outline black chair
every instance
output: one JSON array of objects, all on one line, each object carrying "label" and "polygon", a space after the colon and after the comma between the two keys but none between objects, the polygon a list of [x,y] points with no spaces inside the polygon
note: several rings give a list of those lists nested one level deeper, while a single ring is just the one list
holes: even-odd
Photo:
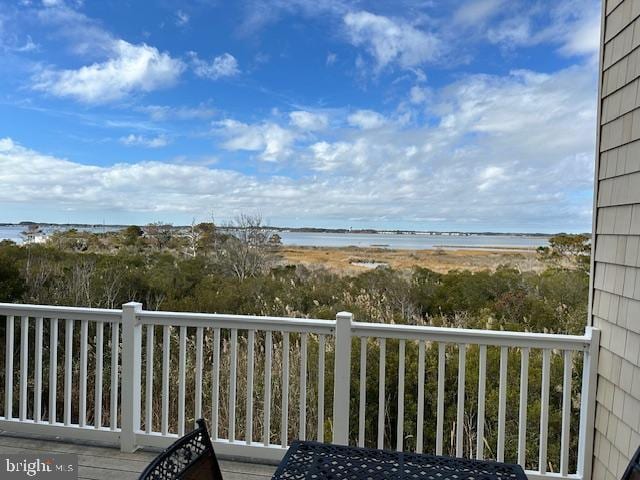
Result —
[{"label": "black chair", "polygon": [[623,475],[621,480],[640,480],[640,446],[636,451],[632,458]]},{"label": "black chair", "polygon": [[196,429],[182,437],[160,454],[144,471],[138,480],[223,480],[221,473],[204,419],[198,419]]}]

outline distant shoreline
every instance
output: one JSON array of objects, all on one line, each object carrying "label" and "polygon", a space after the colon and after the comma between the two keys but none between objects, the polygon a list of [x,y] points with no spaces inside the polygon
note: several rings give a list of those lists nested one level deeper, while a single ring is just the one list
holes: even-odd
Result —
[{"label": "distant shoreline", "polygon": [[[358,234],[381,235],[403,235],[436,236],[466,237],[473,236],[492,236],[548,238],[557,234],[554,233],[528,232],[504,232],[482,231],[454,231],[422,230],[380,229],[356,229],[334,228],[304,227],[290,227],[264,226],[263,229],[278,232],[314,233],[323,234]],[[53,223],[41,222],[23,221],[18,223],[0,223],[0,227],[27,227],[31,225],[37,225],[44,227],[94,229],[100,228],[119,229],[123,229],[129,226],[129,224],[99,224],[77,223]],[[173,225],[172,228],[178,230],[189,228],[191,225]],[[215,227],[221,230],[234,230],[234,228],[222,225]],[[583,234],[590,236],[590,233]]]}]

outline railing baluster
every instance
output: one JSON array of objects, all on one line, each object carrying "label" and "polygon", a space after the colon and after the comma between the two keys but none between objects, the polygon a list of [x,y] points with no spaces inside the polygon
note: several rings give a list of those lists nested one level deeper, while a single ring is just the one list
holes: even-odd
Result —
[{"label": "railing baluster", "polygon": [[519,421],[518,450],[518,462],[524,469],[526,458],[526,447],[527,425],[528,393],[529,358],[529,348],[526,347],[521,349],[521,363],[520,386]]},{"label": "railing baluster", "polygon": [[28,373],[28,365],[29,353],[28,349],[29,343],[29,316],[21,316],[21,344],[20,357],[19,404],[19,417],[20,421],[25,421],[27,414],[27,401]]},{"label": "railing baluster", "polygon": [[229,424],[228,425],[228,437],[229,441],[235,441],[235,431],[236,395],[236,384],[237,380],[236,376],[237,368],[237,329],[231,329],[230,375],[229,382],[228,417]]},{"label": "railing baluster", "polygon": [[403,338],[399,343],[399,352],[398,375],[398,396],[397,429],[397,444],[396,448],[398,452],[403,450],[404,436],[404,399],[405,377],[405,344],[406,342]]},{"label": "railing baluster", "polygon": [[71,319],[66,319],[65,324],[65,343],[64,384],[64,405],[63,420],[65,425],[67,426],[71,424],[71,413],[73,369],[72,371],[73,363],[73,337],[74,321]]},{"label": "railing baluster", "polygon": [[[314,347],[317,334],[317,437],[322,442],[325,435],[324,395],[325,395],[326,335],[341,339],[340,348],[329,349],[340,356],[340,361],[333,365],[350,366],[351,355],[345,355],[344,340],[360,337],[358,432],[354,439],[359,446],[365,446],[367,437],[367,357],[370,338],[379,342],[377,437],[375,441],[379,448],[389,447],[387,440],[396,434],[396,443],[390,447],[400,451],[404,450],[407,355],[412,353],[411,344],[407,353],[407,342],[418,342],[416,389],[411,394],[417,399],[415,436],[415,451],[423,452],[424,440],[425,402],[436,398],[426,398],[427,347],[437,343],[437,387],[434,396],[437,397],[435,454],[454,453],[459,457],[469,453],[479,459],[484,459],[486,433],[487,360],[489,348],[500,348],[497,420],[495,434],[497,438],[495,455],[498,461],[505,461],[505,456],[517,455],[517,462],[525,467],[527,446],[527,415],[531,348],[542,349],[538,476],[583,478],[589,472],[588,446],[592,440],[589,427],[593,415],[594,382],[596,376],[598,330],[588,329],[584,337],[567,336],[566,341],[559,335],[524,334],[522,337],[497,333],[494,338],[487,333],[460,329],[460,333],[427,329],[422,333],[393,326],[376,326],[374,329],[362,323],[349,323],[349,335],[333,335],[334,329],[326,325],[316,327],[313,322],[305,321],[298,325],[294,319],[290,324],[277,319],[266,318],[264,325],[273,330],[265,331],[264,348],[264,420],[261,433],[255,432],[255,368],[263,368],[259,363],[256,367],[256,347],[261,351],[262,342],[255,337],[261,337],[264,330],[247,329],[243,323],[234,323],[225,316],[214,316],[212,361],[212,435],[217,439],[219,427],[221,328],[225,329],[225,356],[227,328],[229,330],[229,368],[222,374],[229,375],[229,397],[221,408],[228,422],[228,439],[234,449],[241,443],[236,443],[238,401],[246,401],[242,445],[253,447],[255,434],[264,445],[273,448],[272,440],[279,437],[271,430],[273,351],[282,348],[282,357],[275,356],[282,404],[277,409],[280,415],[279,440],[273,442],[285,448],[292,434],[302,439],[316,435],[305,433],[309,419],[309,333]],[[6,304],[4,418],[29,423],[31,420],[31,401],[33,401],[33,426],[39,428],[63,425],[79,427],[67,429],[71,436],[85,428],[93,413],[93,433],[86,429],[83,438],[101,437],[109,427],[113,432],[104,439],[126,436],[134,449],[137,442],[142,446],[160,443],[154,438],[154,325],[160,325],[163,330],[162,349],[162,392],[156,391],[156,398],[162,393],[162,408],[155,411],[159,435],[169,435],[170,425],[177,420],[176,434],[182,435],[188,427],[184,424],[191,414],[191,407],[196,417],[202,417],[203,393],[203,360],[209,344],[203,316],[183,318],[176,312],[176,323],[172,325],[173,316],[154,315],[153,312],[142,312],[137,323],[137,348],[132,356],[128,323],[123,323],[125,329],[120,336],[120,323],[115,315],[119,311],[107,312],[89,309],[69,309],[68,307],[27,306],[25,309]],[[507,455],[507,408],[510,407],[507,395],[511,393],[509,349],[521,349],[517,452]],[[467,348],[478,348],[477,427],[475,441],[465,430]],[[139,373],[132,375],[124,367],[132,365],[132,359],[140,358],[140,324],[147,325],[146,356],[145,433],[150,436],[135,435],[140,430],[139,409],[132,416],[131,407],[140,404],[139,389],[133,396],[130,386],[141,386]],[[580,430],[576,450],[571,414],[578,414],[578,409],[572,406],[573,354],[588,349],[583,367],[583,399],[580,407]],[[386,403],[386,347],[388,337],[398,342],[397,385],[389,385],[395,394],[397,388],[397,414],[391,421],[386,412],[394,406]],[[111,323],[111,373],[110,425],[103,428],[104,322]],[[451,434],[451,441],[455,434],[455,444],[449,449],[449,433],[452,425],[444,423],[450,421],[451,405],[445,403],[445,398],[453,398],[453,392],[446,390],[448,354],[453,354],[454,345],[458,348],[456,424]],[[554,350],[560,350],[563,360],[562,406],[551,401],[551,373],[556,372]],[[238,340],[238,330],[247,330],[246,398],[239,399],[238,376],[244,377],[238,354],[245,355]],[[187,334],[194,328],[195,395],[193,407],[185,395],[191,373],[187,369],[191,365]],[[549,454],[556,451],[549,447],[550,421],[562,415],[559,436],[551,438],[560,444],[558,465],[551,466]],[[296,397],[290,374],[299,375],[299,404],[297,427],[289,424],[289,393]],[[333,435],[341,441],[348,433],[348,402],[338,402],[342,410],[338,417],[344,421],[336,422],[334,410]],[[87,412],[92,399],[87,399],[88,374],[95,347],[95,396],[93,411]],[[299,343],[299,372],[291,372],[291,332],[294,336],[294,344]],[[179,352],[175,352],[179,364],[174,386],[172,383],[171,341],[178,342]],[[49,359],[43,358],[45,318],[50,321]],[[356,401],[347,395],[350,392],[349,382],[337,382],[337,385],[348,385],[336,396],[334,391],[334,405],[336,398]],[[48,369],[48,409],[43,398],[43,374]],[[60,365],[60,379],[58,379],[58,348],[64,348],[64,367]],[[64,337],[59,342],[58,319],[54,315],[64,319]],[[20,342],[15,339],[15,318],[20,320]],[[282,343],[274,345],[273,331],[282,332]],[[177,402],[178,415],[174,421],[170,406]],[[93,329],[89,323],[95,321],[95,346],[89,336]],[[574,458],[578,458],[575,475],[569,472]],[[172,327],[179,328],[179,338],[173,339]],[[31,319],[33,319],[34,338],[30,338]],[[349,368],[335,368],[334,372],[348,372]],[[262,320],[247,324],[255,328]],[[121,337],[123,342],[122,360],[120,360]],[[122,410],[122,421],[119,419],[118,407]],[[20,374],[14,370],[19,361]],[[393,432],[393,420],[396,421],[396,432]],[[452,346],[447,354],[447,341]],[[56,416],[56,407],[63,411]],[[56,402],[59,393],[63,400]],[[169,398],[177,393],[178,399]],[[122,401],[118,389],[122,388]]]},{"label": "railing baluster", "polygon": [[484,458],[484,438],[485,416],[485,401],[486,379],[487,345],[480,345],[479,350],[479,365],[478,388],[478,401],[477,418],[476,459],[481,460]]},{"label": "railing baluster", "polygon": [[161,433],[165,436],[168,432],[169,423],[168,419],[169,413],[169,384],[170,362],[170,326],[164,324],[163,329],[163,347],[162,370],[162,405],[161,412],[162,416],[161,421]]},{"label": "railing baluster", "polygon": [[145,432],[150,434],[153,430],[153,391],[154,369],[154,325],[146,325],[146,371],[145,378],[146,382],[145,405]]},{"label": "railing baluster", "polygon": [[505,430],[507,386],[508,349],[508,347],[503,346],[500,350],[500,363],[499,386],[498,424],[497,455],[497,461],[504,462],[505,436]]},{"label": "railing baluster", "polygon": [[547,470],[547,448],[549,401],[550,377],[550,349],[543,349],[542,375],[541,398],[540,436],[539,455],[539,470],[540,474],[545,474]]},{"label": "railing baluster", "polygon": [[264,396],[263,421],[263,442],[265,446],[269,446],[271,434],[270,428],[271,402],[271,386],[272,364],[272,352],[273,348],[272,343],[272,332],[268,330],[265,334],[265,347]]},{"label": "railing baluster", "polygon": [[367,337],[361,337],[360,342],[360,377],[359,384],[360,382],[359,395],[359,416],[358,439],[358,447],[364,447],[365,423],[366,399],[366,370],[367,348]]},{"label": "railing baluster", "polygon": [[282,447],[286,447],[288,444],[288,418],[289,384],[289,350],[290,346],[289,337],[289,332],[282,332],[282,387],[281,391],[282,395],[281,420],[281,443]]},{"label": "railing baluster", "polygon": [[5,332],[6,336],[5,361],[5,418],[9,419],[13,418],[12,409],[13,411],[13,367],[14,345],[14,316],[6,316],[6,328]]},{"label": "railing baluster", "polygon": [[220,328],[214,328],[212,360],[212,418],[211,422],[212,434],[212,439],[217,439],[219,431],[219,387],[220,365]]},{"label": "railing baluster", "polygon": [[255,351],[255,330],[248,330],[247,351],[247,397],[246,395],[245,439],[247,444],[251,444],[253,440],[253,407],[254,385],[254,373]]},{"label": "railing baluster", "polygon": [[378,399],[378,421],[377,444],[377,449],[383,449],[384,447],[385,411],[385,384],[386,352],[386,338],[379,338],[379,376]]},{"label": "railing baluster", "polygon": [[195,420],[202,418],[202,383],[203,361],[203,327],[197,327],[196,332],[196,362],[195,369],[195,395],[194,414]]},{"label": "railing baluster", "polygon": [[110,428],[115,431],[118,427],[118,377],[119,355],[119,347],[120,337],[119,333],[120,323],[117,321],[113,321],[111,325],[111,332],[112,336],[111,341],[111,369],[110,392],[111,396],[110,401]]},{"label": "railing baluster", "polygon": [[78,422],[80,427],[86,427],[87,389],[87,367],[88,345],[88,320],[81,320],[80,357],[79,388],[79,420]]},{"label": "railing baluster", "polygon": [[564,476],[568,475],[569,459],[570,423],[571,415],[571,396],[572,374],[572,352],[566,349],[563,353],[564,366],[563,387],[562,420],[561,447],[560,473]]},{"label": "railing baluster", "polygon": [[95,353],[96,357],[95,368],[95,381],[94,420],[94,427],[99,429],[102,425],[102,406],[103,384],[103,358],[104,352],[103,348],[104,324],[102,321],[96,321],[96,344]]},{"label": "railing baluster", "polygon": [[445,344],[441,342],[438,345],[438,379],[437,402],[436,439],[436,455],[442,455],[443,445],[444,406],[444,393],[445,371],[445,363],[446,359],[445,354]]},{"label": "railing baluster", "polygon": [[179,360],[178,371],[179,369],[178,378],[178,436],[184,436],[185,430],[185,411],[186,407],[185,402],[186,351],[186,327],[181,325],[179,332]]},{"label": "railing baluster", "polygon": [[421,340],[419,341],[418,364],[418,381],[417,385],[418,390],[417,393],[418,402],[417,409],[417,426],[416,439],[416,453],[422,453],[424,441],[423,439],[424,413],[424,396],[425,374],[425,342]]},{"label": "railing baluster", "polygon": [[299,408],[299,440],[306,440],[306,411],[307,407],[306,403],[307,387],[307,333],[302,333],[300,337],[301,346],[300,349],[300,385]]},{"label": "railing baluster", "polygon": [[38,423],[41,421],[42,409],[41,403],[42,389],[42,360],[43,338],[43,318],[37,316],[35,326],[35,341],[34,345],[35,353],[34,365],[35,369],[34,374],[34,422]]},{"label": "railing baluster", "polygon": [[318,367],[318,412],[317,439],[320,443],[324,441],[324,399],[325,377],[325,356],[326,340],[325,335],[319,335]]},{"label": "railing baluster", "polygon": [[[50,327],[50,341],[49,348],[50,356],[49,360],[50,364],[49,373],[49,424],[55,424],[56,420],[57,383],[57,358],[58,336],[58,319],[52,317]],[[13,336],[13,323],[11,326],[11,336]],[[9,352],[9,348],[7,348],[7,355]],[[7,332],[9,332],[9,328],[7,326]]]},{"label": "railing baluster", "polygon": [[137,449],[138,441],[136,437],[141,428],[141,399],[142,377],[141,371],[142,355],[142,321],[139,316],[142,312],[142,304],[137,302],[128,302],[123,304],[120,318],[122,323],[122,354],[121,363],[122,367],[121,380],[121,420],[120,447],[122,452],[133,452]]},{"label": "railing baluster", "polygon": [[458,344],[459,353],[458,376],[457,415],[456,424],[456,457],[462,457],[464,453],[464,415],[465,393],[466,367],[466,344]]}]

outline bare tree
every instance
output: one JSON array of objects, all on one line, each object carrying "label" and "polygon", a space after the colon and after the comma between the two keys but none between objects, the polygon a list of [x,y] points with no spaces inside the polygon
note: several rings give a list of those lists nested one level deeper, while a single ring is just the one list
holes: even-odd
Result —
[{"label": "bare tree", "polygon": [[228,271],[240,280],[259,275],[271,264],[271,256],[269,250],[269,242],[272,232],[262,224],[262,217],[258,214],[240,214],[228,227],[233,234],[227,237],[219,253],[219,261]]},{"label": "bare tree", "polygon": [[187,245],[188,253],[190,256],[195,258],[197,255],[198,246],[200,241],[200,232],[194,218],[193,218],[190,226],[188,227],[186,236],[188,244]]},{"label": "bare tree", "polygon": [[100,279],[102,284],[102,297],[101,302],[103,307],[112,309],[117,307],[117,302],[120,297],[120,295],[122,288],[122,277],[121,270],[116,266],[111,266],[103,272]]},{"label": "bare tree", "polygon": [[92,284],[96,266],[94,260],[83,257],[73,265],[68,285],[70,296],[73,300],[75,306],[81,306],[92,307]]},{"label": "bare tree", "polygon": [[27,290],[27,300],[36,303],[42,303],[47,301],[46,295],[46,286],[50,279],[55,276],[55,263],[48,258],[46,252],[39,249],[32,248],[30,244],[27,248],[27,255],[25,264],[23,269],[23,273]]}]

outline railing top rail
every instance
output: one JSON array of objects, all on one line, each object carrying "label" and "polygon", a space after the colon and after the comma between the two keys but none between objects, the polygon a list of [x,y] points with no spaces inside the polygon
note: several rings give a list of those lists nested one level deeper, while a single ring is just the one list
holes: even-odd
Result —
[{"label": "railing top rail", "polygon": [[488,330],[442,327],[398,325],[358,322],[352,322],[352,336],[362,337],[391,338],[410,340],[427,340],[448,343],[489,345],[502,346],[561,349],[562,350],[587,350],[591,343],[591,333],[588,328],[584,336],[570,335]]},{"label": "railing top rail", "polygon": [[297,332],[305,332],[325,334],[332,334],[335,328],[335,320],[308,319],[287,317],[255,316],[245,315],[217,314],[181,312],[149,311],[145,310],[137,313],[143,324],[201,327],[236,328],[246,330],[267,330]]},{"label": "railing top rail", "polygon": [[0,303],[0,315],[13,316],[22,316],[52,318],[80,320],[102,321],[109,322],[117,322],[121,321],[122,309],[109,309],[45,305]]},{"label": "railing top rail", "polygon": [[[357,337],[395,338],[409,340],[426,340],[450,343],[456,343],[569,350],[587,350],[591,343],[591,331],[588,327],[585,335],[571,335],[457,328],[352,322],[351,335]],[[209,327],[317,333],[322,334],[333,334],[337,321],[331,320],[282,317],[181,312],[149,311],[143,310],[136,313],[143,324],[200,327]],[[0,315],[6,315],[116,322],[121,322],[122,309],[110,309],[7,303],[0,303]]]}]

